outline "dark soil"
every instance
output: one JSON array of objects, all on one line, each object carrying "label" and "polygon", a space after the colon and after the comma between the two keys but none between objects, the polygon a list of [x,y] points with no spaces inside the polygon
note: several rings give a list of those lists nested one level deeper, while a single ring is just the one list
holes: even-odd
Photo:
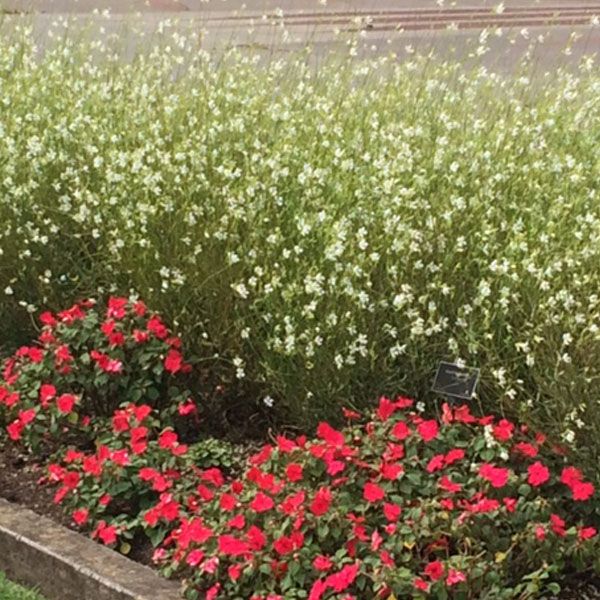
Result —
[{"label": "dark soil", "polygon": [[0,444],[0,497],[12,502],[25,506],[37,513],[48,517],[68,527],[74,529],[72,521],[63,512],[62,508],[53,502],[55,489],[46,485],[40,485],[39,481],[45,474],[45,469],[29,456],[21,454],[12,444]]},{"label": "dark soil", "polygon": [[[68,515],[64,513],[62,507],[53,501],[54,495],[57,488],[49,485],[40,484],[40,480],[46,473],[45,467],[29,455],[21,453],[11,444],[0,445],[0,497],[12,502],[26,507],[39,514],[47,517],[73,530],[79,531]],[[153,566],[152,559],[153,549],[149,539],[140,536],[131,541],[131,550],[127,557],[148,566]]]}]

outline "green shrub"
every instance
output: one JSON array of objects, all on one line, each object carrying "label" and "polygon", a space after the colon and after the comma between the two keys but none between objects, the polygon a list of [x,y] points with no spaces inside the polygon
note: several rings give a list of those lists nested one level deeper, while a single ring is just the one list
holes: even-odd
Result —
[{"label": "green shrub", "polygon": [[193,452],[145,406],[122,408],[110,431],[104,431],[94,452],[63,451],[60,462],[49,467],[49,480],[58,486],[56,496],[77,524],[101,542],[128,553],[131,539],[143,531],[157,547],[153,557],[167,576],[177,572],[185,578],[186,598],[277,600],[303,598],[314,600],[355,597],[363,599],[424,598],[539,598],[557,592],[566,574],[594,569],[598,546],[598,516],[594,485],[540,434],[501,418],[473,416],[467,406],[444,407],[441,419],[430,419],[413,409],[413,401],[399,396],[395,401],[383,397],[368,424],[354,411],[345,411],[349,424],[339,431],[322,421],[314,438],[279,436],[248,459],[243,472],[229,477],[217,467],[198,468]]},{"label": "green shrub", "polygon": [[40,317],[43,327],[35,344],[21,347],[2,364],[2,379],[0,383],[0,420],[8,423],[7,430],[10,438],[32,448],[50,440],[64,441],[68,431],[79,438],[79,443],[93,443],[98,418],[111,417],[117,408],[125,404],[146,404],[158,410],[165,423],[173,424],[178,414],[190,414],[195,417],[197,430],[197,408],[185,383],[185,375],[193,368],[182,355],[180,338],[173,335],[157,314],[150,313],[142,301],[112,296],[105,307],[97,307],[95,301],[87,300],[54,314],[45,311]]},{"label": "green shrub", "polygon": [[188,37],[173,45],[168,28],[152,50],[129,61],[114,60],[100,43],[92,52],[85,43],[66,40],[36,59],[31,36],[0,40],[0,340],[16,342],[28,334],[29,312],[44,308],[55,310],[82,296],[137,292],[185,333],[191,352],[202,359],[206,377],[224,390],[219,410],[230,419],[259,409],[290,424],[315,423],[318,417],[336,415],[341,400],[365,405],[372,393],[399,390],[424,398],[438,359],[459,359],[482,368],[481,400],[485,406],[541,421],[572,443],[597,450],[600,437],[600,258],[599,145],[600,135],[600,79],[588,60],[579,71],[504,77],[483,69],[418,58],[400,63],[391,59],[321,61],[315,71],[310,55],[258,63],[258,57],[231,52],[213,60]]}]

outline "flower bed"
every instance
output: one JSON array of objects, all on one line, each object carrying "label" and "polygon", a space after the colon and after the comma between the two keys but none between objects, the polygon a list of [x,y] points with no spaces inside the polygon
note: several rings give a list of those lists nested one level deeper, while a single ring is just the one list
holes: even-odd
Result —
[{"label": "flower bed", "polygon": [[[171,407],[146,392],[134,401],[129,394],[136,381],[132,378],[122,391],[125,402],[108,417],[89,400],[95,391],[85,383],[104,373],[110,361],[121,360],[121,369],[109,369],[110,377],[124,377],[138,351],[129,345],[150,343],[143,334],[159,319],[136,302],[112,298],[105,310],[87,302],[55,315],[45,315],[40,344],[20,349],[4,366],[0,400],[10,438],[37,453],[56,439],[66,441],[54,455],[44,480],[57,488],[54,497],[79,527],[101,543],[129,553],[133,541],[143,535],[155,545],[154,560],[166,575],[184,577],[187,598],[326,599],[424,597],[442,598],[489,597],[499,598],[538,597],[557,591],[565,574],[593,569],[598,548],[595,487],[569,460],[568,450],[549,441],[544,435],[492,415],[474,416],[468,406],[442,404],[439,416],[424,413],[407,397],[381,398],[374,413],[365,416],[345,408],[343,430],[321,421],[314,437],[280,435],[249,458],[241,470],[200,465],[197,444],[182,441],[191,423],[198,425],[198,403],[173,395]],[[153,365],[168,366],[169,377],[176,377],[186,360],[173,358],[173,337],[160,328],[161,352],[153,353]],[[107,358],[94,363],[82,380],[79,367],[94,350]],[[61,338],[73,334],[69,349],[68,372],[64,373],[66,350]],[[81,354],[82,340],[94,340],[99,345]],[[161,369],[149,369],[158,377]]]},{"label": "flower bed", "polygon": [[600,396],[599,205],[597,198],[598,75],[589,61],[575,73],[557,71],[533,81],[534,64],[508,79],[488,71],[418,57],[399,63],[389,59],[320,61],[315,73],[305,55],[256,65],[253,54],[226,53],[218,62],[196,47],[193,35],[171,40],[172,30],[165,24],[152,53],[127,60],[111,60],[115,47],[87,46],[85,41],[48,46],[40,59],[31,35],[1,38],[0,46],[0,140],[0,343],[23,344],[23,332],[31,331],[30,312],[49,306],[56,311],[84,293],[96,295],[134,290],[188,334],[187,346],[204,364],[201,380],[225,391],[214,415],[276,414],[283,423],[313,425],[321,418],[337,419],[342,401],[366,407],[372,395],[399,391],[422,398],[439,359],[458,359],[483,368],[480,394],[485,407],[539,423],[593,454],[600,436]]}]

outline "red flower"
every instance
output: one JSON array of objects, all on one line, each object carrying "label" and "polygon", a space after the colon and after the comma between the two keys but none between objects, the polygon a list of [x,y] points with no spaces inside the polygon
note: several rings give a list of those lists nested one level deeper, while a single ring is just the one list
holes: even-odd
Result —
[{"label": "red flower", "polygon": [[388,420],[391,415],[395,412],[396,408],[396,404],[392,402],[388,397],[382,396],[379,401],[379,405],[377,411],[377,415],[380,420],[384,422]]},{"label": "red flower", "polygon": [[481,466],[479,470],[479,475],[491,483],[494,488],[501,488],[507,483],[510,473],[509,469],[494,466],[487,463]]},{"label": "red flower", "polygon": [[14,441],[18,441],[21,437],[22,432],[25,426],[20,420],[16,420],[7,426],[7,431],[10,439]]},{"label": "red flower", "polygon": [[326,580],[326,585],[338,593],[343,591],[349,587],[355,580],[359,570],[359,564],[346,565],[340,572],[329,576]]},{"label": "red flower", "polygon": [[444,564],[440,561],[432,561],[425,567],[424,572],[431,580],[436,581],[442,577],[444,573]]},{"label": "red flower", "polygon": [[301,464],[291,463],[286,467],[286,476],[289,482],[296,482],[301,480],[303,476],[303,467]]},{"label": "red flower", "polygon": [[428,592],[429,590],[429,584],[421,578],[416,577],[413,582],[413,586],[418,590]]},{"label": "red flower", "polygon": [[125,309],[129,301],[125,298],[119,297],[110,297],[108,303],[107,316],[110,318],[120,319],[124,318],[126,313]]},{"label": "red flower", "polygon": [[227,512],[231,511],[235,508],[237,504],[237,500],[234,495],[229,494],[225,493],[220,496],[219,503],[220,508]]},{"label": "red flower", "polygon": [[0,404],[4,404],[7,408],[11,408],[15,406],[19,402],[20,398],[20,394],[17,392],[10,393],[4,388],[0,386]]},{"label": "red flower", "polygon": [[571,486],[571,490],[573,495],[573,499],[577,501],[585,501],[589,499],[594,493],[595,489],[592,483],[586,482],[577,482]]},{"label": "red flower", "polygon": [[312,513],[316,516],[321,516],[328,512],[331,504],[332,499],[332,495],[330,489],[325,487],[321,487],[317,492],[311,504],[310,509]]},{"label": "red flower", "polygon": [[443,498],[445,499],[440,500],[440,505],[446,510],[453,510],[454,508],[454,502],[452,499],[448,498]]},{"label": "red flower", "polygon": [[67,472],[64,476],[62,481],[64,486],[69,490],[73,490],[77,488],[79,484],[80,480],[80,475],[76,472]]},{"label": "red flower", "polygon": [[563,468],[561,475],[560,481],[569,487],[571,487],[575,484],[580,482],[584,479],[580,470],[574,467],[571,466]]},{"label": "red flower", "polygon": [[65,454],[64,457],[64,462],[67,463],[72,463],[77,461],[83,458],[83,453],[72,449],[68,449]]},{"label": "red flower", "polygon": [[462,460],[465,456],[465,450],[458,448],[454,448],[449,451],[445,456],[444,460],[446,466],[449,466],[460,460]]},{"label": "red flower", "polygon": [[322,422],[318,425],[317,432],[317,436],[331,446],[338,447],[338,448],[344,446],[345,440],[344,435],[340,432],[331,427],[328,423]]},{"label": "red flower", "polygon": [[195,567],[203,561],[205,555],[203,551],[199,549],[194,549],[196,550],[191,551],[186,558],[186,563],[190,566]]},{"label": "red flower", "polygon": [[135,329],[132,333],[133,338],[136,343],[144,343],[148,341],[150,337],[150,335],[147,331],[143,331],[138,329]]},{"label": "red flower", "polygon": [[584,540],[590,539],[596,536],[597,532],[595,528],[593,527],[583,527],[578,530],[578,538],[583,541]]},{"label": "red flower", "polygon": [[552,531],[558,536],[563,537],[566,533],[566,527],[565,529],[566,524],[564,520],[559,516],[555,514],[551,514],[550,519]]},{"label": "red flower", "polygon": [[92,537],[99,537],[104,544],[109,545],[115,543],[117,539],[116,530],[115,526],[108,526],[104,520],[101,520],[98,525],[95,531],[93,532]]},{"label": "red flower", "polygon": [[514,451],[528,457],[533,458],[537,456],[538,452],[537,448],[531,444],[526,442],[518,442],[513,448]]},{"label": "red flower", "polygon": [[550,477],[550,470],[539,461],[537,461],[528,467],[528,482],[531,486],[537,487],[543,484],[548,481]]},{"label": "red flower", "polygon": [[363,498],[368,502],[372,503],[380,501],[385,497],[385,491],[378,485],[367,481],[363,489]]},{"label": "red flower", "polygon": [[70,394],[63,394],[56,400],[57,407],[60,412],[67,414],[71,412],[75,403],[77,399],[74,395]]},{"label": "red flower", "polygon": [[462,487],[460,484],[452,482],[446,475],[442,476],[438,485],[442,489],[450,493],[455,493],[461,491]]},{"label": "red flower", "polygon": [[178,436],[174,431],[170,429],[165,429],[159,436],[158,441],[160,449],[171,449],[175,447],[178,443]]},{"label": "red flower", "polygon": [[257,527],[253,525],[248,530],[246,534],[248,541],[250,549],[254,551],[258,551],[262,549],[266,544],[266,538],[263,532]]},{"label": "red flower", "polygon": [[437,421],[433,420],[427,420],[422,422],[417,426],[417,430],[422,439],[426,442],[431,441],[436,438],[439,432],[439,427]]},{"label": "red flower", "polygon": [[475,423],[478,420],[470,413],[470,409],[468,405],[464,404],[454,409],[454,419],[459,422],[467,424]]},{"label": "red flower", "polygon": [[242,566],[240,565],[230,565],[228,568],[228,573],[229,577],[232,581],[236,581],[240,577],[242,570]]},{"label": "red flower", "polygon": [[129,416],[126,411],[117,410],[112,418],[112,425],[114,433],[120,433],[129,430]]},{"label": "red flower", "polygon": [[313,564],[314,568],[319,571],[327,571],[331,569],[333,565],[333,563],[329,557],[323,555],[319,555],[314,559]]},{"label": "red flower", "polygon": [[35,418],[37,413],[35,409],[31,408],[26,410],[20,410],[18,414],[19,421],[24,425],[27,425],[32,422]]},{"label": "red flower", "polygon": [[461,572],[453,569],[449,569],[448,574],[446,580],[446,586],[452,586],[459,583],[466,581],[466,576]]},{"label": "red flower", "polygon": [[227,523],[227,527],[234,529],[241,529],[245,528],[246,522],[244,515],[240,514],[239,514],[230,519]]},{"label": "red flower", "polygon": [[136,301],[133,305],[133,310],[135,314],[139,317],[144,317],[147,311],[147,307],[143,301]]},{"label": "red flower", "polygon": [[313,584],[311,588],[309,593],[308,600],[321,600],[321,599],[327,588],[327,584],[322,580],[316,580]]},{"label": "red flower", "polygon": [[289,515],[293,515],[300,507],[303,503],[305,499],[305,491],[300,491],[295,494],[289,496],[282,502],[280,506],[280,510],[285,514]]},{"label": "red flower", "polygon": [[355,411],[343,407],[342,409],[343,415],[346,419],[351,420],[361,419],[361,414]]},{"label": "red flower", "polygon": [[535,529],[535,536],[537,540],[542,541],[546,538],[546,531],[544,527],[540,525],[537,525]]},{"label": "red flower", "polygon": [[54,482],[62,481],[65,471],[65,469],[59,465],[52,463],[48,466],[49,477],[49,481]]},{"label": "red flower", "polygon": [[197,412],[197,407],[193,400],[190,397],[186,402],[178,405],[178,414],[182,416],[186,416]]},{"label": "red flower", "polygon": [[157,339],[165,339],[168,335],[168,330],[162,322],[159,316],[156,315],[151,317],[148,321],[147,326],[147,330],[154,335]]},{"label": "red flower", "polygon": [[89,456],[83,459],[82,469],[85,473],[92,475],[96,477],[100,477],[102,473],[102,464],[100,460],[95,456]]},{"label": "red flower", "polygon": [[58,322],[52,314],[52,313],[47,311],[40,314],[39,319],[42,324],[49,327],[54,327]]},{"label": "red flower", "polygon": [[147,447],[147,441],[146,437],[148,433],[148,429],[144,426],[140,427],[132,428],[130,432],[131,440],[131,448],[134,453],[138,455],[144,453]]},{"label": "red flower", "polygon": [[444,468],[445,462],[445,455],[439,454],[431,458],[426,467],[426,471],[429,473],[433,473]]},{"label": "red flower", "polygon": [[396,480],[400,474],[404,472],[404,468],[401,465],[389,463],[383,463],[380,468],[380,472],[383,478],[389,480]]},{"label": "red flower", "polygon": [[256,512],[259,513],[265,512],[270,510],[274,507],[274,503],[273,499],[260,491],[255,497],[251,503],[250,508]]},{"label": "red flower", "polygon": [[388,521],[392,522],[396,522],[400,516],[402,511],[401,507],[395,504],[389,503],[385,503],[383,507],[383,511],[385,516]]},{"label": "red flower", "polygon": [[40,388],[39,396],[40,402],[44,408],[48,406],[49,402],[56,396],[56,389],[53,385],[49,384],[42,384]]},{"label": "red flower", "polygon": [[507,441],[512,438],[513,433],[514,429],[514,425],[509,421],[503,418],[498,424],[493,427],[493,436],[499,441]]},{"label": "red flower", "polygon": [[144,404],[138,405],[134,405],[130,404],[127,409],[131,410],[137,422],[140,423],[150,415],[153,409],[149,406]]},{"label": "red flower", "polygon": [[274,541],[273,546],[274,549],[281,557],[294,551],[294,545],[291,539],[287,536],[283,536]]},{"label": "red flower", "polygon": [[174,374],[178,372],[182,369],[183,363],[183,358],[180,352],[176,351],[178,350],[170,349],[164,361],[164,365],[166,370],[171,373]]},{"label": "red flower", "polygon": [[224,485],[225,479],[221,470],[217,467],[212,467],[214,468],[205,469],[200,476],[202,481],[211,483],[213,485],[218,488]]},{"label": "red flower", "polygon": [[394,426],[391,432],[392,436],[401,441],[405,440],[411,433],[411,431],[407,425],[405,421],[398,421]]},{"label": "red flower", "polygon": [[218,544],[219,552],[229,556],[237,556],[250,553],[250,547],[248,543],[231,535],[221,535],[218,539]]},{"label": "red flower", "polygon": [[82,508],[74,511],[72,515],[73,520],[78,526],[82,526],[86,523],[88,519],[89,513],[88,509]]}]

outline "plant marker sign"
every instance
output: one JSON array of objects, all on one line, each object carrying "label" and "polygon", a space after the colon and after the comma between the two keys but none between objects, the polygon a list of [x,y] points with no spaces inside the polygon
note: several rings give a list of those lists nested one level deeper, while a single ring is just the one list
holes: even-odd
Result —
[{"label": "plant marker sign", "polygon": [[450,397],[466,400],[470,400],[474,395],[477,384],[479,380],[480,370],[476,368],[468,367],[462,367],[453,363],[442,361],[439,364],[433,385],[433,391]]}]

